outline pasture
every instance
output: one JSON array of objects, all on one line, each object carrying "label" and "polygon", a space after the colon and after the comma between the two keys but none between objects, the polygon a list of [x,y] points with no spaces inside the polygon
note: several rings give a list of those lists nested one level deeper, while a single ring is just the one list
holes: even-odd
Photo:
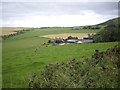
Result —
[{"label": "pasture", "polygon": [[[2,56],[2,79],[3,87],[8,88],[17,88],[28,87],[27,83],[28,81],[29,74],[34,72],[38,72],[42,71],[45,66],[51,63],[66,62],[74,58],[81,60],[84,58],[89,58],[93,54],[95,49],[97,49],[101,51],[105,51],[107,49],[116,45],[117,45],[117,42],[99,43],[95,43],[79,44],[75,44],[59,46],[46,45],[48,46],[42,44],[45,43],[47,43],[49,39],[50,38],[41,37],[41,36],[53,34],[57,34],[74,33],[87,33],[85,34],[92,33],[96,33],[100,30],[72,30],[69,28],[49,28],[45,29],[35,29],[29,32],[12,37],[9,38],[3,41],[2,46],[3,46],[2,51],[3,55]],[[35,51],[37,47],[37,52],[35,52]]]}]

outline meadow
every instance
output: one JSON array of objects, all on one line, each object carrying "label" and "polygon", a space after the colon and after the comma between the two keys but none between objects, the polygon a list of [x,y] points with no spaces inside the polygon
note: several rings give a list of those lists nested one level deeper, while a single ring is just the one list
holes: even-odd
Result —
[{"label": "meadow", "polygon": [[[38,72],[42,71],[45,66],[51,63],[53,63],[66,62],[75,58],[79,60],[83,59],[84,58],[89,58],[94,52],[97,48],[100,51],[104,51],[118,44],[117,43],[117,42],[98,43],[94,43],[78,44],[73,44],[60,46],[56,46],[48,45],[47,48],[45,44],[44,46],[43,43],[47,43],[49,39],[48,38],[40,37],[40,36],[52,34],[56,34],[73,33],[96,33],[100,31],[101,30],[71,30],[71,28],[57,28],[52,27],[54,28],[38,29],[37,28],[29,32],[15,36],[9,38],[5,40],[3,40],[2,45],[2,76],[2,81],[3,87],[7,88],[11,88],[28,87],[28,78],[30,74],[31,73]],[[37,47],[38,51],[36,53],[35,51]]]}]

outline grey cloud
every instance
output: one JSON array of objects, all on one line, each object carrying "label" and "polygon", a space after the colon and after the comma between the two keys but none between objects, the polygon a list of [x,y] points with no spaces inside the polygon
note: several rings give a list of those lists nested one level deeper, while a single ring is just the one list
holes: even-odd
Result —
[{"label": "grey cloud", "polygon": [[26,2],[28,3],[22,2],[20,3],[3,3],[3,15],[9,15],[14,16],[18,15],[18,16],[22,14],[25,15],[25,14],[27,15],[31,15],[35,13],[36,15],[36,13],[42,15],[54,15],[69,14],[82,14],[81,11],[84,10],[91,10],[96,13],[101,14],[115,14],[117,13],[118,5],[117,7],[117,2],[90,2],[86,3],[78,2],[72,2],[68,3],[70,2],[65,3],[61,2],[63,3],[54,3],[50,2],[50,3],[41,2],[37,3],[33,2],[34,3]]},{"label": "grey cloud", "polygon": [[90,10],[97,14],[102,15],[104,16],[102,17],[106,17],[110,15],[110,17],[114,16],[113,17],[118,15],[118,3],[116,2],[2,2],[2,15],[3,15],[2,19],[5,21],[13,20],[16,19],[20,19],[24,17],[31,16],[35,16],[39,15],[37,16],[44,15],[42,16],[48,15],[46,16],[54,15],[52,16],[57,15],[83,15],[85,14],[81,11],[83,11],[87,12],[87,10]]}]

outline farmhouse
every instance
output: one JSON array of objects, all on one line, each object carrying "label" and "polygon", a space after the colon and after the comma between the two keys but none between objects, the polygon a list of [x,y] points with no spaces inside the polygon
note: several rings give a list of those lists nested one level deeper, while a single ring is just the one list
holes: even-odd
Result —
[{"label": "farmhouse", "polygon": [[78,44],[84,43],[81,41],[77,41],[79,42],[75,42]]},{"label": "farmhouse", "polygon": [[77,43],[79,41],[75,39],[69,39],[65,42],[70,43]]},{"label": "farmhouse", "polygon": [[82,42],[85,43],[92,43],[93,41],[93,39],[83,39]]}]

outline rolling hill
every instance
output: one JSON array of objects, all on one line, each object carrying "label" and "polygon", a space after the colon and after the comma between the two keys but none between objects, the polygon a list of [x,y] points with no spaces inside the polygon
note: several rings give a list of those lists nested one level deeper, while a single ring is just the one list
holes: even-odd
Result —
[{"label": "rolling hill", "polygon": [[118,25],[120,21],[120,17],[112,19],[111,19],[102,23],[98,24],[99,25]]}]

